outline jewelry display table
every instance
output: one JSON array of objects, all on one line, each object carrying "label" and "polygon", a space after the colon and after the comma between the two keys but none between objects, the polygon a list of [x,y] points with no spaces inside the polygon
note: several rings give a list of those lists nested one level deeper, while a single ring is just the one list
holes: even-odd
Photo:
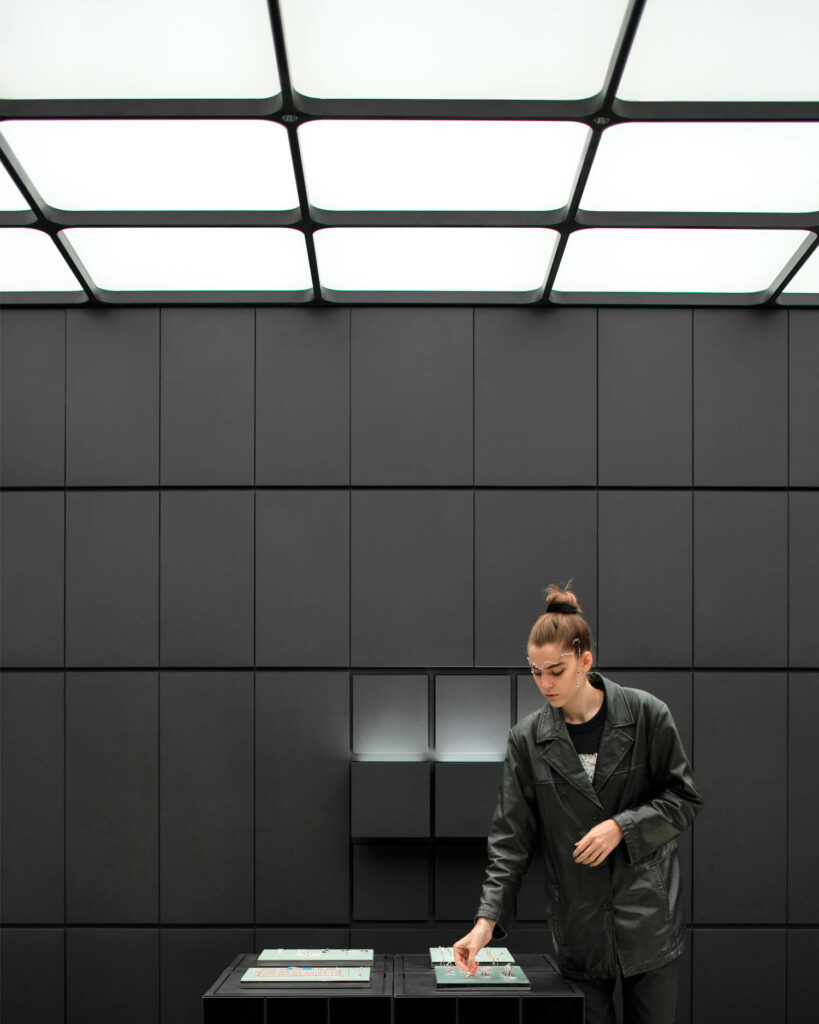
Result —
[{"label": "jewelry display table", "polygon": [[370,988],[341,989],[242,987],[239,980],[247,968],[256,966],[257,954],[239,954],[203,995],[203,1024],[379,1024],[487,1024],[584,1024],[584,997],[579,988],[559,974],[552,959],[544,954],[519,954],[514,959],[529,978],[531,988],[520,990],[438,990],[428,954],[375,954]]}]

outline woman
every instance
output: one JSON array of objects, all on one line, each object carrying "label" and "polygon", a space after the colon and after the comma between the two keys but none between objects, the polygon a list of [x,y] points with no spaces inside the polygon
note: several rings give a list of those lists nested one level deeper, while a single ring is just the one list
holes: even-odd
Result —
[{"label": "woman", "polygon": [[587,1024],[616,1024],[612,994],[620,968],[626,1024],[674,1024],[678,957],[682,954],[685,930],[677,837],[703,807],[687,757],[668,706],[647,691],[622,686],[592,670],[592,633],[568,584],[565,590],[550,584],[546,592],[547,611],[533,624],[528,641],[528,659],[534,679],[547,703],[511,728],[499,793],[487,843],[489,862],[472,931],[454,944],[456,965],[474,974],[476,954],[493,938],[504,939],[509,915],[535,846],[540,844],[545,860],[550,897],[548,915],[560,972],[584,990]]}]

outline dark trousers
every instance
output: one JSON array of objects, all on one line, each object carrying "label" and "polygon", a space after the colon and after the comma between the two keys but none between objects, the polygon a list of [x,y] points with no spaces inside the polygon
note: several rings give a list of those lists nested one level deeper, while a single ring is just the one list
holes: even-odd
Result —
[{"label": "dark trousers", "polygon": [[[674,1024],[677,998],[677,974],[679,958],[661,967],[622,979],[622,988],[624,1016],[622,1024]],[[585,994],[585,1024],[617,1024],[613,996],[616,979],[583,980],[571,979]]]}]

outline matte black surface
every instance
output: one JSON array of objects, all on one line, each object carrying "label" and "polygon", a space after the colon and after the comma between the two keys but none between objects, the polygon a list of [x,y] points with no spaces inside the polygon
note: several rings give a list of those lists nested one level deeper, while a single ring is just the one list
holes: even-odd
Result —
[{"label": "matte black surface", "polygon": [[598,311],[598,393],[599,415],[598,450],[598,483],[605,486],[690,486],[692,479],[692,311],[682,309],[604,309]]},{"label": "matte black surface", "polygon": [[61,1024],[65,1021],[64,1006],[65,977],[64,962],[64,930],[60,928],[24,928],[4,927],[0,933],[0,957],[3,967],[0,977],[0,996],[3,1024],[29,1024],[40,1021],[50,1024]]},{"label": "matte black surface", "polygon": [[350,691],[348,672],[260,672],[256,672],[255,813],[256,920],[258,924],[347,924],[349,920],[349,712]]},{"label": "matte black surface", "polygon": [[203,491],[163,491],[161,498],[161,536],[160,659],[163,666],[236,667],[253,663],[253,493],[249,491]]},{"label": "matte black surface", "polygon": [[816,536],[819,523],[819,491],[793,491],[789,494],[788,579],[788,603],[789,661],[791,667],[811,667],[819,665],[819,632],[816,628],[816,617],[819,604],[819,541]]},{"label": "matte black surface", "polygon": [[596,315],[594,310],[574,309],[570,310],[484,309],[475,309],[475,481],[477,485],[516,485],[563,486],[594,485],[596,481]]},{"label": "matte black surface", "polygon": [[162,923],[245,923],[253,920],[253,673],[249,672],[167,672],[160,675],[160,911]]},{"label": "matte black surface", "polygon": [[816,881],[816,865],[819,860],[819,836],[816,825],[819,803],[816,784],[816,726],[819,721],[819,673],[791,673],[789,677],[788,722],[788,900],[788,923],[815,924],[819,919],[819,888]]},{"label": "matte black surface", "polygon": [[531,626],[545,610],[544,590],[550,582],[564,583],[571,576],[585,616],[594,634],[596,630],[597,576],[597,557],[596,496],[593,490],[532,490],[478,490],[475,495],[475,665],[526,665],[526,642]]},{"label": "matte black surface", "polygon": [[502,762],[447,763],[435,764],[435,834],[440,837],[485,838],[488,833],[502,777]]},{"label": "matte black surface", "polygon": [[[787,774],[787,682],[785,673],[744,672],[740,673],[696,673],[694,683],[694,742],[697,783],[707,802],[694,826],[694,918],[697,923],[768,924],[786,921],[787,848],[786,841],[788,795]],[[729,854],[740,843],[741,856]],[[743,843],[741,836],[754,837]]]},{"label": "matte black surface", "polygon": [[157,928],[70,928],[66,930],[67,976],[67,1024],[95,1024],[114,1020],[119,1024],[152,1024],[159,1021],[159,933]]},{"label": "matte black surface", "polygon": [[664,491],[606,490],[599,493],[599,577],[598,585],[599,625],[597,640],[599,657],[606,666],[687,666],[691,664],[692,643],[693,504],[691,491]]},{"label": "matte black surface", "polygon": [[694,482],[696,486],[785,486],[787,482],[787,315],[786,311],[738,310],[694,310]]},{"label": "matte black surface", "polygon": [[350,441],[350,311],[346,309],[305,310],[256,308],[256,481],[258,485],[347,485],[349,481]]},{"label": "matte black surface", "polygon": [[66,833],[66,913],[69,924],[156,923],[158,916],[158,681],[156,672],[67,672],[66,677],[65,739]]},{"label": "matte black surface", "polygon": [[0,680],[0,776],[2,780],[2,801],[0,805],[0,917],[6,926],[16,922],[45,924],[64,922],[64,813],[63,672],[4,672]]},{"label": "matte black surface", "polygon": [[[783,1020],[786,994],[786,933],[784,929],[757,929],[727,928],[723,929],[699,929],[694,933],[692,956],[693,984],[692,1019],[697,1024],[719,1024],[728,1020],[762,1022]],[[803,1018],[789,1014],[787,1018],[795,1023]]]},{"label": "matte black surface", "polygon": [[349,663],[350,571],[350,500],[348,491],[326,490],[263,490],[256,493],[256,663],[262,665],[288,665],[337,666]]},{"label": "matte black surface", "polygon": [[0,313],[0,485],[5,486],[64,486],[65,388],[65,310],[24,310],[2,309]]},{"label": "matte black surface", "polygon": [[790,310],[788,314],[789,324],[789,387],[788,398],[789,420],[789,486],[819,487],[819,446],[816,441],[819,436],[819,312],[806,310]]},{"label": "matte black surface", "polygon": [[430,764],[426,762],[387,763],[366,761],[351,763],[351,833],[353,837],[374,838],[428,837],[430,833],[430,801],[431,781]]},{"label": "matte black surface", "polygon": [[787,639],[787,496],[785,492],[697,491],[694,495],[694,663],[704,667],[779,667],[786,663]]},{"label": "matte black surface", "polygon": [[472,492],[448,490],[369,490],[352,492],[351,559],[352,663],[358,666],[472,665],[473,503]]},{"label": "matte black surface", "polygon": [[252,308],[168,309],[161,310],[161,481],[163,485],[252,485],[254,473],[254,312]]},{"label": "matte black surface", "polygon": [[[397,950],[418,954],[428,954],[429,947],[443,942],[451,943],[453,930],[451,925],[419,925],[412,923],[403,924],[399,922],[391,926],[366,925],[356,924],[350,928],[350,946],[357,948],[373,948],[377,950]],[[464,922],[461,930],[456,933],[455,940],[467,932],[471,926]]]},{"label": "matte black surface", "polygon": [[788,1020],[792,1022],[809,1021],[815,1013],[819,1000],[819,972],[815,969],[819,955],[819,929],[794,929],[787,932],[787,994]]},{"label": "matte black surface", "polygon": [[155,666],[158,659],[159,498],[157,491],[71,491],[66,494],[66,663],[70,666],[115,666],[132,667]]},{"label": "matte black surface", "polygon": [[463,485],[472,483],[472,311],[468,309],[351,309],[351,472],[353,485]]},{"label": "matte black surface", "polygon": [[70,486],[132,486],[155,485],[159,480],[159,309],[121,309],[67,310],[66,388],[66,483]]},{"label": "matte black surface", "polygon": [[[485,841],[472,844],[435,844],[434,918],[438,921],[452,921],[471,920],[477,910],[480,892],[487,861]],[[451,945],[461,937],[460,933],[445,944]]]},{"label": "matte black surface", "polygon": [[63,665],[64,601],[64,497],[62,492],[3,492],[0,498],[0,640],[0,655],[4,667],[55,667]]},{"label": "matte black surface", "polygon": [[159,935],[160,1019],[164,1022],[170,1021],[174,1024],[202,1024],[202,994],[239,951],[254,946],[252,928],[163,928]]},{"label": "matte black surface", "polygon": [[367,920],[386,921],[426,921],[428,917],[429,865],[428,847],[424,844],[403,843],[394,845],[364,844],[353,846],[353,918],[357,921]]},{"label": "matte black surface", "polygon": [[331,948],[362,948],[359,944],[350,942],[350,928],[327,927],[307,928],[281,927],[265,927],[255,929],[255,940],[252,947],[259,952],[266,948],[276,947],[289,948],[322,948],[327,944]]}]

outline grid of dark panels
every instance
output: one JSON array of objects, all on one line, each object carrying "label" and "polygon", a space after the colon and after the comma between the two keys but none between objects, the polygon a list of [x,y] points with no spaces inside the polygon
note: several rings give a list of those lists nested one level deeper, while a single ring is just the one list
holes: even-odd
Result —
[{"label": "grid of dark panels", "polygon": [[[815,304],[814,295],[781,296],[783,291],[819,246],[819,211],[803,214],[786,213],[642,212],[616,211],[579,212],[580,202],[604,128],[628,121],[742,121],[814,121],[819,119],[819,103],[807,101],[636,102],[617,99],[617,92],[647,0],[634,0],[628,5],[600,94],[587,100],[320,99],[302,95],[292,86],[279,0],[268,0],[281,92],[268,100],[155,99],[3,100],[3,117],[143,117],[267,118],[286,127],[299,196],[299,210],[279,212],[213,211],[69,213],[51,210],[38,194],[27,173],[9,148],[0,146],[0,160],[31,207],[32,214],[0,213],[0,224],[27,224],[51,236],[92,306],[138,300],[139,292],[118,294],[103,292],[57,232],[69,225],[268,226],[275,223],[297,228],[305,237],[314,297],[299,305],[328,305],[327,292],[319,278],[313,234],[330,223],[357,226],[480,226],[538,226],[548,223],[560,236],[542,294],[533,305],[553,305],[551,293],[569,237],[577,229],[588,225],[628,227],[736,227],[774,229],[801,227],[815,233],[780,270],[763,294],[718,295],[716,302],[774,308],[781,302]],[[440,118],[510,120],[574,120],[588,125],[591,134],[569,202],[557,217],[545,213],[428,211],[321,212],[309,204],[297,128],[310,119],[385,118],[397,119]],[[589,293],[582,301],[678,304],[711,301],[701,293],[636,293],[625,296]],[[204,291],[174,294],[171,302],[242,302],[241,294]],[[409,294],[362,292],[354,300],[406,304]],[[413,292],[412,302],[459,302],[457,293]],[[519,301],[493,292],[484,300],[477,293],[464,293],[459,301],[495,303]],[[6,302],[25,304],[37,301],[20,294],[7,294]],[[39,301],[66,302],[57,292]],[[256,293],[247,293],[246,305],[262,301]],[[150,302],[163,302],[161,293],[150,293]]]},{"label": "grid of dark panels", "polygon": [[[667,310],[139,308],[4,311],[2,326],[2,616],[4,1020],[199,1020],[199,996],[235,953],[275,945],[347,944],[413,951],[464,934],[474,910],[485,854],[472,822],[413,839],[351,838],[351,686],[356,675],[477,676],[499,676],[526,693],[521,640],[541,606],[540,587],[572,576],[597,640],[597,665],[610,679],[656,692],[670,703],[707,805],[681,845],[691,929],[680,999],[680,1020],[802,1020],[819,995],[813,963],[818,944],[815,724],[819,715],[819,641],[814,627],[819,580],[815,527],[819,510],[819,314],[812,311]],[[535,872],[526,882],[509,942],[516,950],[540,949],[547,941]],[[485,817],[493,803],[496,765],[465,767],[485,784],[470,811]]]}]

